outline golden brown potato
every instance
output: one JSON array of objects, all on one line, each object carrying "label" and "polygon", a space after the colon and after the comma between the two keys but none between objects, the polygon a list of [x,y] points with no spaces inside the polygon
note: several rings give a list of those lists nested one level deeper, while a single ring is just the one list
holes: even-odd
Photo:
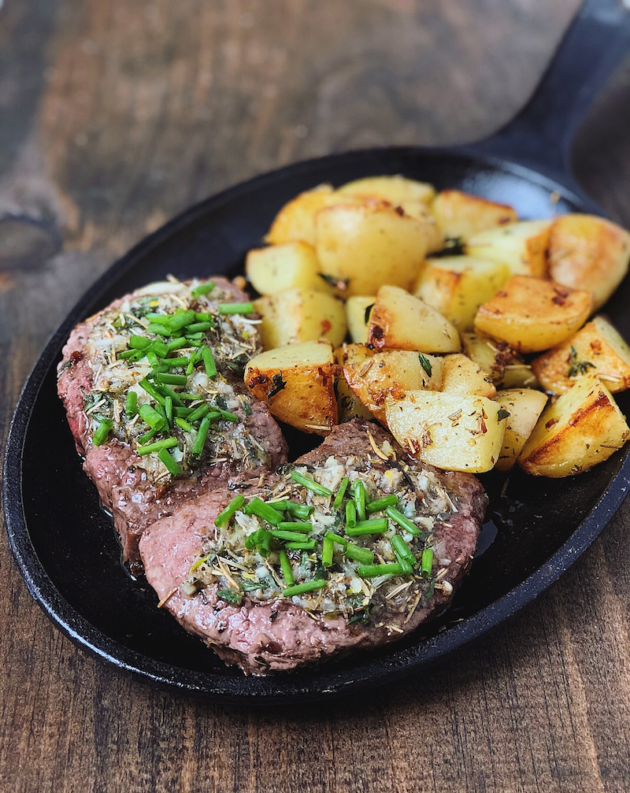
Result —
[{"label": "golden brown potato", "polygon": [[405,214],[421,222],[424,228],[427,244],[427,254],[434,253],[443,249],[445,244],[444,236],[440,230],[433,215],[428,207],[423,201],[418,200],[416,201],[402,201],[398,206],[403,210]]},{"label": "golden brown potato", "polygon": [[552,224],[549,245],[549,264],[551,277],[560,284],[592,292],[594,299],[593,310],[596,310],[604,304],[615,290],[627,272],[630,259],[630,233],[612,222],[599,217],[581,214],[570,214],[557,218]]},{"label": "golden brown potato", "polygon": [[264,352],[248,362],[245,373],[245,383],[252,393],[260,400],[267,403],[273,416],[304,432],[326,435],[337,421],[337,408],[335,394],[335,382],[336,368],[331,344],[323,341],[311,341]]},{"label": "golden brown potato", "polygon": [[502,227],[482,232],[471,237],[468,241],[466,247],[467,254],[476,257],[506,264],[514,275],[529,275],[539,277],[546,277],[548,272],[547,259],[547,251],[551,226],[551,221],[543,220],[539,221],[523,221],[506,225]]},{"label": "golden brown potato", "polygon": [[443,317],[438,312],[415,297],[395,286],[384,286],[377,292],[377,300],[371,312],[368,334],[368,343],[379,349],[387,348],[418,351],[425,353],[436,353],[459,352],[460,342],[457,330]]},{"label": "golden brown potato", "polygon": [[355,418],[373,419],[373,416],[365,405],[361,402],[348,385],[343,371],[344,357],[345,359],[344,347],[339,347],[334,350],[335,360],[338,366],[336,386],[337,392],[338,418],[340,423]]},{"label": "golden brown potato", "polygon": [[402,399],[408,390],[427,389],[439,390],[442,382],[442,358],[409,351],[395,350],[386,350],[379,353],[375,353],[364,359],[356,361],[356,356],[348,351],[343,367],[344,376],[351,390],[379,421],[386,425],[385,406],[386,397],[390,396],[394,399]]},{"label": "golden brown potato", "polygon": [[611,324],[602,317],[596,317],[568,340],[532,361],[532,368],[541,384],[547,391],[556,394],[564,393],[574,385],[576,379],[586,373],[597,375],[605,386],[613,393],[622,391],[630,387],[630,348]]},{"label": "golden brown potato", "polygon": [[446,393],[474,395],[492,398],[496,395],[496,389],[490,376],[480,367],[465,355],[459,353],[445,356],[443,360],[443,368],[442,391]]},{"label": "golden brown potato", "polygon": [[392,284],[406,288],[411,287],[417,277],[427,250],[427,234],[424,224],[385,204],[356,204],[352,205],[337,205],[320,210],[316,217],[317,242],[316,249],[322,273],[344,290],[344,295],[365,295],[374,294],[382,284]]},{"label": "golden brown potato", "polygon": [[260,328],[261,338],[264,348],[268,350],[294,343],[314,340],[322,338],[327,339],[335,345],[339,345],[346,336],[347,328],[345,311],[343,303],[331,295],[312,289],[292,289],[263,297],[254,302],[255,309],[263,316]]},{"label": "golden brown potato", "polygon": [[428,305],[434,308],[447,319],[460,331],[472,330],[476,313],[481,305],[492,298],[503,286],[510,277],[510,271],[506,265],[496,262],[485,261],[468,256],[428,258],[412,293]]},{"label": "golden brown potato", "polygon": [[451,239],[458,238],[467,240],[474,235],[483,231],[517,221],[517,213],[512,207],[493,202],[486,199],[456,190],[444,190],[439,193],[433,202],[432,209],[438,225],[444,236]]},{"label": "golden brown potato", "polygon": [[502,471],[508,471],[513,467],[525,443],[532,432],[547,402],[547,396],[541,392],[531,389],[508,389],[497,394],[495,400],[508,415],[505,418],[506,427],[502,450],[496,464],[495,469]]},{"label": "golden brown potato", "polygon": [[363,198],[384,200],[397,207],[407,201],[420,201],[426,204],[430,203],[435,195],[435,190],[432,185],[408,179],[399,175],[394,176],[380,176],[363,178],[345,184],[338,188],[338,193]]},{"label": "golden brown potato", "polygon": [[368,325],[370,310],[376,300],[376,296],[350,296],[346,303],[346,310],[347,322],[350,335],[353,342],[363,344],[367,343],[368,329]]},{"label": "golden brown potato", "polygon": [[530,365],[526,364],[521,356],[515,351],[511,349],[507,343],[469,333],[462,333],[462,340],[463,348],[466,355],[490,376],[497,389],[526,387],[533,388],[537,386],[537,382]]},{"label": "golden brown potato", "polygon": [[318,260],[313,246],[300,240],[258,249],[250,250],[246,258],[246,273],[254,288],[262,295],[268,295],[294,288],[309,289],[332,293],[332,288],[320,274]]},{"label": "golden brown potato", "polygon": [[507,343],[512,347],[522,352],[538,352],[559,344],[572,335],[581,327],[589,316],[592,304],[591,293],[558,285],[551,281],[525,276],[513,276],[503,288],[489,301],[480,307],[475,319],[475,330]]},{"label": "golden brown potato", "polygon": [[386,419],[391,432],[405,450],[418,459],[442,469],[478,473],[490,470],[496,462],[501,451],[505,429],[505,422],[499,414],[500,405],[483,397],[418,390],[407,392],[401,401],[388,396],[386,403]]},{"label": "golden brown potato", "polygon": [[322,184],[297,196],[282,207],[276,216],[264,240],[270,244],[280,244],[300,240],[315,246],[316,235],[315,230],[315,215],[321,209],[338,200],[331,185]]},{"label": "golden brown potato", "polygon": [[563,477],[584,471],[605,460],[616,450],[624,445],[630,434],[626,421],[610,393],[596,375],[589,374],[579,378],[573,387],[562,395],[543,412],[534,430],[527,441],[518,459],[519,463],[528,473],[556,478]]}]

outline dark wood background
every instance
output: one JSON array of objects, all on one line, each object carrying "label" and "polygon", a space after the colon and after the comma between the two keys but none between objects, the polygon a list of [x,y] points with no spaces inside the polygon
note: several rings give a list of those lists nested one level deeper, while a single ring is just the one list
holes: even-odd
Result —
[{"label": "dark wood background", "polygon": [[[4,439],[19,389],[47,338],[79,296],[116,256],[180,210],[229,184],[284,163],[332,151],[389,143],[447,143],[478,139],[511,117],[530,93],[579,2],[571,0],[152,0],[5,0],[0,15],[0,437]],[[624,508],[593,547],[551,591],[506,627],[419,680],[354,701],[279,711],[249,712],[199,704],[152,690],[82,655],[48,623],[27,593],[2,537],[0,544],[0,790],[5,791],[424,791],[624,791],[630,789],[630,550],[630,508]],[[576,169],[588,189],[614,217],[630,226],[630,64],[625,65],[593,112],[576,146]]]}]

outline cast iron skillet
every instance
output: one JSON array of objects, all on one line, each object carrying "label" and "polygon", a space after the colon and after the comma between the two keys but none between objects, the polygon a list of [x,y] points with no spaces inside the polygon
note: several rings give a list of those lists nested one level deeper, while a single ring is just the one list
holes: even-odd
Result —
[{"label": "cast iron skillet", "polygon": [[[368,655],[358,655],[336,665],[284,677],[248,678],[224,665],[197,640],[187,635],[168,614],[156,609],[156,597],[143,581],[133,582],[124,571],[110,522],[100,509],[95,490],[83,474],[56,390],[55,369],[62,345],[76,323],[127,291],[172,272],[179,277],[240,272],[246,250],[258,245],[278,207],[297,193],[323,182],[341,183],[370,174],[400,174],[434,183],[438,188],[460,188],[514,205],[522,218],[542,218],[569,211],[601,212],[575,183],[568,166],[570,141],[584,112],[628,46],[630,31],[626,13],[612,0],[585,3],[532,100],[518,119],[490,139],[471,146],[446,149],[398,148],[351,152],[297,164],[241,184],[190,209],[136,246],[92,287],[53,336],[24,387],[11,428],[5,460],[4,498],[10,546],[31,594],[60,629],[83,649],[147,681],[205,699],[253,703],[314,700],[370,688],[418,671],[498,625],[534,599],[585,551],[621,504],[630,481],[628,449],[580,477],[557,481],[512,474],[506,495],[500,496],[501,481],[491,475],[485,478],[492,502],[472,572],[457,596],[452,610],[443,618],[399,644]],[[630,300],[630,281],[625,281],[606,309],[626,338],[630,338],[630,320],[623,310]],[[622,409],[630,407],[622,394]]]}]

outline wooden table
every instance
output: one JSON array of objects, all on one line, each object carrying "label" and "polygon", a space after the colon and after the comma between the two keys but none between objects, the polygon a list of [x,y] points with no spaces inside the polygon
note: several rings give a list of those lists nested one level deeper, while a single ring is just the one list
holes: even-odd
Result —
[{"label": "wooden table", "polygon": [[[0,14],[0,431],[4,439],[19,389],[46,340],[75,301],[114,258],[181,209],[238,180],[291,161],[333,151],[387,143],[446,143],[477,139],[508,119],[528,97],[579,0],[334,0],[6,0]],[[283,711],[247,712],[200,704],[153,690],[82,655],[50,625],[29,597],[2,538],[0,560],[3,580],[0,615],[0,790],[5,791],[418,791],[620,791],[630,789],[630,551],[630,508],[624,508],[588,553],[545,596],[509,625],[422,678],[361,700]],[[625,68],[610,88],[577,146],[579,172],[589,190],[615,218],[630,225],[630,69]]]}]

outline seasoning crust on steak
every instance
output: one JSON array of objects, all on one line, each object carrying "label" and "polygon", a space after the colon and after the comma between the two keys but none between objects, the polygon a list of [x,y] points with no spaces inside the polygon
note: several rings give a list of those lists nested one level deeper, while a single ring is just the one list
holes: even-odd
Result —
[{"label": "seasoning crust on steak", "polygon": [[[248,479],[188,501],[147,530],[139,543],[146,575],[162,603],[186,630],[201,637],[225,662],[238,664],[246,673],[263,674],[315,664],[360,648],[371,648],[397,640],[446,608],[472,561],[487,500],[481,484],[471,474],[445,473],[410,459],[385,430],[359,419],[337,426],[318,448],[274,473]],[[365,514],[373,533],[352,534],[350,502],[359,505],[362,486],[368,503],[386,498],[391,505]],[[285,522],[312,526],[302,534],[303,542],[289,541],[277,535],[264,506],[275,508]],[[379,564],[388,565],[399,572],[372,575]],[[414,567],[404,565],[400,550],[413,556]],[[326,565],[332,535],[339,537]],[[348,477],[344,499],[336,498]]]}]

